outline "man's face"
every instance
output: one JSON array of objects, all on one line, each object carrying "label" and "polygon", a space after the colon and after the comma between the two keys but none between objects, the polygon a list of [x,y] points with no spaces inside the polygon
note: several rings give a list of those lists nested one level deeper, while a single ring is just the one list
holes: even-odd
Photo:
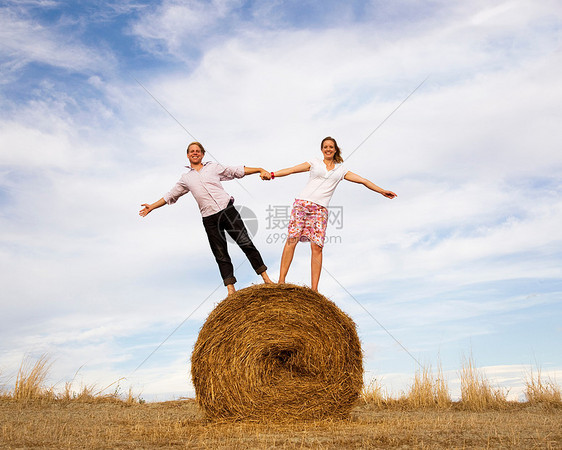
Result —
[{"label": "man's face", "polygon": [[193,145],[190,145],[187,152],[187,156],[190,163],[195,164],[199,164],[203,158],[204,155],[199,146],[195,144],[191,144]]}]

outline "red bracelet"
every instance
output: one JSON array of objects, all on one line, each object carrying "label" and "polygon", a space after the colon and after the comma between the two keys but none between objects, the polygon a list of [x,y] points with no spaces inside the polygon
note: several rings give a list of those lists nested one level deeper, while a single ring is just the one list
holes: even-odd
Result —
[{"label": "red bracelet", "polygon": [[271,179],[274,179],[275,177],[274,172],[271,172]]}]

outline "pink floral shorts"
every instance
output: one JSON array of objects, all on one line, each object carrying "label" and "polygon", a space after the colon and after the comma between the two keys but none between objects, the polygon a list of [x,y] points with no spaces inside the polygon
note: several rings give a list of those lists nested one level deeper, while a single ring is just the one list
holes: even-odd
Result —
[{"label": "pink floral shorts", "polygon": [[307,200],[296,199],[294,202],[289,223],[288,234],[289,238],[298,238],[301,242],[310,241],[323,248],[328,220],[328,212],[327,208]]}]

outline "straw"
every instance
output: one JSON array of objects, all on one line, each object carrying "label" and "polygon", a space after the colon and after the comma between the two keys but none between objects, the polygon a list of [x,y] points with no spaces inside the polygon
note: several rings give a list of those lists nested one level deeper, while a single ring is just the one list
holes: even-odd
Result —
[{"label": "straw", "polygon": [[207,319],[200,332],[191,358],[191,371],[198,404],[208,419],[245,420],[302,420],[336,418],[347,418],[362,389],[363,383],[362,353],[354,322],[331,301],[309,288],[288,284],[262,284],[243,289],[228,297],[216,306]]}]

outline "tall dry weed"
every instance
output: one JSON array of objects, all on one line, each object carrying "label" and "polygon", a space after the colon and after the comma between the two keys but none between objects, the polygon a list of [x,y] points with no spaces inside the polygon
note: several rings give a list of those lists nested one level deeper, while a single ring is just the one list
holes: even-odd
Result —
[{"label": "tall dry weed", "polygon": [[361,395],[361,399],[365,404],[373,405],[378,407],[382,407],[386,405],[388,400],[388,396],[383,392],[383,388],[380,380],[375,378],[370,381],[363,389]]},{"label": "tall dry weed", "polygon": [[562,399],[560,386],[550,379],[544,380],[542,378],[540,369],[538,368],[536,378],[531,368],[530,374],[525,378],[525,397],[530,404],[540,404],[552,406],[562,406]]},{"label": "tall dry weed", "polygon": [[44,383],[48,375],[51,365],[48,356],[44,354],[33,364],[28,357],[23,360],[19,368],[12,397],[17,400],[28,400],[50,398],[54,397],[52,389],[44,387]]},{"label": "tall dry weed", "polygon": [[[5,397],[9,394],[8,393],[6,389],[6,386],[4,384],[0,384],[0,399],[1,397]],[[2,376],[2,373],[0,370],[0,380]]]},{"label": "tall dry weed", "polygon": [[100,396],[101,391],[100,391],[93,385],[85,385],[81,384],[79,389],[77,391],[74,387],[74,381],[70,382],[66,382],[63,392],[59,395],[59,399],[68,401],[72,400],[84,402],[89,402],[93,401]]},{"label": "tall dry weed", "polygon": [[415,373],[414,381],[408,393],[404,398],[405,402],[410,406],[416,408],[439,407],[448,407],[452,403],[448,389],[447,383],[444,377],[441,365],[439,368],[437,377],[434,376],[430,365],[429,367],[424,367]]},{"label": "tall dry weed", "polygon": [[62,391],[56,392],[54,386],[48,387],[45,384],[52,364],[47,355],[42,355],[33,363],[29,357],[24,358],[19,368],[13,390],[7,390],[0,385],[0,397],[7,397],[17,400],[30,400],[75,401],[88,403],[107,402],[145,403],[139,395],[135,395],[130,387],[127,395],[120,395],[120,382],[125,378],[121,378],[102,389],[98,388],[94,385],[85,385],[81,384],[79,389],[74,388],[76,373],[72,381],[65,383]]},{"label": "tall dry weed", "polygon": [[434,386],[434,398],[436,402],[439,407],[449,407],[452,403],[448,385],[443,373],[441,364],[439,367],[437,379],[435,379]]},{"label": "tall dry weed", "polygon": [[[114,382],[104,388],[100,389],[93,384],[90,385],[80,384],[80,388],[74,390],[74,379],[70,382],[65,383],[64,390],[57,398],[61,400],[83,402],[87,403],[121,401],[128,403],[141,403],[142,399],[140,397],[133,394],[132,388],[129,388],[128,394],[125,396],[120,394],[120,382],[124,379],[122,378]],[[113,391],[106,392],[112,387]]]},{"label": "tall dry weed", "polygon": [[486,409],[496,409],[505,407],[507,404],[507,393],[500,389],[493,388],[490,383],[479,370],[475,366],[473,358],[472,357],[464,361],[460,374],[461,380],[461,398],[462,406],[473,411],[480,411]]}]

